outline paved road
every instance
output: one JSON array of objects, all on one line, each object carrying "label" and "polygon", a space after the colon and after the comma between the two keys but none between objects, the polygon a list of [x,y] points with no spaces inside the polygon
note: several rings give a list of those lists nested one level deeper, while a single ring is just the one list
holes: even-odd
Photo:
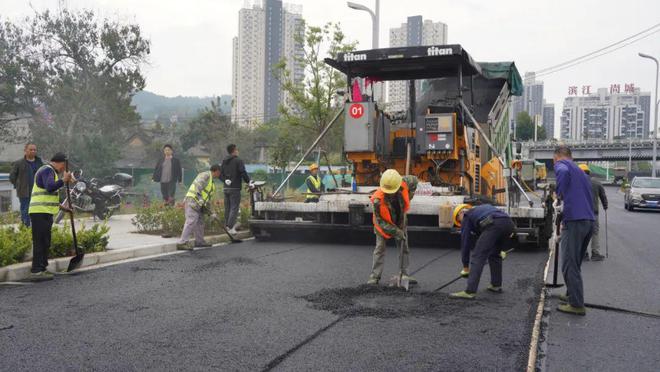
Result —
[{"label": "paved road", "polygon": [[[547,336],[547,357],[543,362],[547,371],[620,371],[624,370],[647,371],[657,371],[660,364],[660,318],[647,317],[621,312],[588,308],[586,317],[576,317],[556,312],[557,300],[553,298],[549,304],[553,310],[550,314]],[[647,313],[660,314],[660,290],[657,283],[660,278],[660,212],[649,211],[629,212],[623,209],[623,196],[613,187],[606,189],[611,207],[608,212],[609,226],[609,258],[602,262],[584,262],[582,268],[585,284],[585,299],[587,303]],[[601,246],[605,243],[604,215],[601,215]],[[553,291],[561,294],[562,289]]]},{"label": "paved road", "polygon": [[[3,370],[191,370],[421,370],[463,371],[468,370],[522,370],[527,363],[528,347],[541,275],[546,252],[516,251],[505,262],[505,294],[499,295],[483,291],[488,281],[483,281],[479,300],[474,302],[448,300],[446,293],[464,288],[463,279],[436,293],[430,291],[454,279],[460,268],[458,249],[413,249],[412,267],[421,284],[413,293],[362,286],[367,277],[371,262],[371,247],[249,242],[119,265],[59,278],[51,282],[0,289],[0,358]],[[395,273],[396,253],[389,249],[385,274]]]}]

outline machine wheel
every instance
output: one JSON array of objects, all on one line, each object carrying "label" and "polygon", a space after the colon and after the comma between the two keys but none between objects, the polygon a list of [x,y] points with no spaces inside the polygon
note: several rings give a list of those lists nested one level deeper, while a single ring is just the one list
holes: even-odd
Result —
[{"label": "machine wheel", "polygon": [[633,205],[631,203],[628,208],[628,209],[630,212],[634,212],[635,209]]}]

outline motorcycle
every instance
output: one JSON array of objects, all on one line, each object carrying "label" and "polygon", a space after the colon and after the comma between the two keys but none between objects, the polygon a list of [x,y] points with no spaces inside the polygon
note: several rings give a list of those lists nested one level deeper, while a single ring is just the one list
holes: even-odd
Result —
[{"label": "motorcycle", "polygon": [[[124,173],[117,173],[111,177],[107,177],[102,180],[95,178],[87,180],[82,177],[83,172],[80,170],[73,175],[77,180],[70,193],[74,212],[86,212],[91,213],[97,219],[104,220],[110,217],[120,207],[124,188],[130,186],[132,182],[132,176]],[[66,198],[61,204],[62,208],[58,213],[55,219],[55,223],[59,223],[64,217],[69,204]]]}]

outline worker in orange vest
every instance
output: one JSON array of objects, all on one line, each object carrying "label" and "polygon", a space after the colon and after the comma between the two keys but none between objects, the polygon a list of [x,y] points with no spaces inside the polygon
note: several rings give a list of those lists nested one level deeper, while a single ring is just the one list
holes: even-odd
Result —
[{"label": "worker in orange vest", "polygon": [[407,232],[407,213],[410,207],[410,202],[413,197],[419,180],[413,176],[402,177],[395,169],[389,169],[382,174],[380,181],[380,186],[370,198],[373,205],[373,216],[374,232],[376,236],[376,245],[373,255],[373,262],[372,269],[367,284],[377,285],[382,275],[387,240],[394,238],[400,253],[400,276],[402,280],[406,280],[411,284],[417,284],[416,280],[408,274],[407,270],[409,263],[409,250]]}]

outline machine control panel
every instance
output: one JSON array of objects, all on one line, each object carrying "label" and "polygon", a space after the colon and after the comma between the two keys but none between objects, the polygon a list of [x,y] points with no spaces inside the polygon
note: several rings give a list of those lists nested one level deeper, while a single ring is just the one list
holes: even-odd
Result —
[{"label": "machine control panel", "polygon": [[418,128],[419,131],[424,131],[425,141],[426,146],[425,151],[438,151],[449,152],[454,150],[455,140],[455,130],[456,114],[452,113],[448,113],[446,114],[430,114],[426,116],[425,115],[423,128]]}]

